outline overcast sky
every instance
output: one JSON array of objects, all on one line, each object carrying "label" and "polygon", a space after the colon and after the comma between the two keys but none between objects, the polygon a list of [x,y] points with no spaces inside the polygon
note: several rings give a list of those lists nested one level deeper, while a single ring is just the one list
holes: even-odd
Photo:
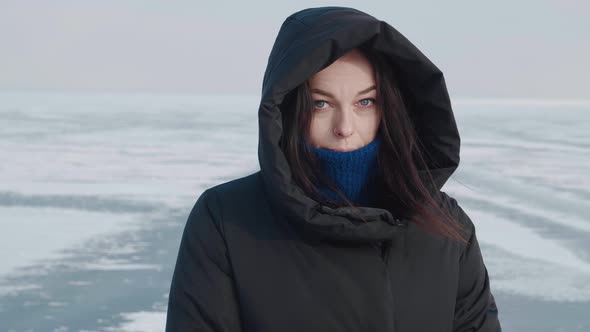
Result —
[{"label": "overcast sky", "polygon": [[221,93],[244,93],[259,94],[268,55],[280,26],[288,15],[301,9],[326,5],[340,5],[360,9],[392,25],[417,46],[443,71],[451,96],[464,98],[590,99],[590,1],[579,0],[423,1],[282,1],[122,0],[38,0],[0,0],[0,90],[48,90],[126,92]]}]

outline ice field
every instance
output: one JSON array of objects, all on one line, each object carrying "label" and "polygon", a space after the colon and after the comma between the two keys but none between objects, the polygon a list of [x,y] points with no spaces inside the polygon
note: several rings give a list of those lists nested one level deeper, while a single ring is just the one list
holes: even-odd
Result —
[{"label": "ice field", "polygon": [[[35,93],[1,92],[0,97],[0,331],[163,331],[168,290],[183,226],[195,200],[206,187],[257,171],[257,96],[208,96],[121,94]],[[453,102],[462,141],[460,166],[442,190],[454,196],[475,224],[504,331],[590,331],[590,144],[590,102],[579,101],[557,102],[527,101],[457,100]]]}]

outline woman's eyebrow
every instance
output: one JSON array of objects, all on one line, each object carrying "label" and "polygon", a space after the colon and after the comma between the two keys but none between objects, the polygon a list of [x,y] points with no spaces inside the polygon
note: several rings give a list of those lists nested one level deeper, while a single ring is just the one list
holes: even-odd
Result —
[{"label": "woman's eyebrow", "polygon": [[370,87],[359,92],[358,92],[357,96],[364,94],[373,90],[376,90],[376,86],[374,85],[370,86]]},{"label": "woman's eyebrow", "polygon": [[[330,93],[326,91],[316,88],[315,88],[311,90],[312,93],[316,93],[319,94],[332,98],[334,98],[334,96]],[[361,95],[373,90],[376,90],[376,86],[374,85],[366,89],[362,90],[357,93],[357,96]]]}]

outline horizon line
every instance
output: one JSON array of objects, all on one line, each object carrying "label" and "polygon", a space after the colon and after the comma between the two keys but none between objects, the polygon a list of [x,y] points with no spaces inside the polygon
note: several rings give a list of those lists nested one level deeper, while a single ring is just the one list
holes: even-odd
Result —
[{"label": "horizon line", "polygon": [[[250,98],[260,98],[260,93],[246,92],[202,92],[180,91],[176,92],[166,91],[160,91],[156,92],[150,91],[110,91],[88,90],[37,89],[4,89],[0,88],[0,94],[32,94],[55,95],[71,94],[72,95],[132,95],[151,96],[155,97],[162,96],[195,97],[209,97],[230,96]],[[590,106],[590,98],[555,98],[507,97],[454,97],[450,96],[451,106],[511,106],[516,105],[539,106]]]}]

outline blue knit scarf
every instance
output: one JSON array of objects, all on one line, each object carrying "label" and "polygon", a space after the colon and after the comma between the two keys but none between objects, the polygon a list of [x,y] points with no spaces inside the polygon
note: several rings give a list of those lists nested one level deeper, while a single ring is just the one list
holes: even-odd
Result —
[{"label": "blue knit scarf", "polygon": [[[377,157],[381,141],[380,134],[373,141],[362,147],[352,151],[340,152],[311,146],[319,160],[323,174],[328,177],[347,198],[357,205],[366,206],[370,204],[374,201],[375,190],[373,180],[377,172]],[[337,202],[342,202],[342,199],[332,190],[327,187],[319,187],[321,193],[326,197]]]}]

